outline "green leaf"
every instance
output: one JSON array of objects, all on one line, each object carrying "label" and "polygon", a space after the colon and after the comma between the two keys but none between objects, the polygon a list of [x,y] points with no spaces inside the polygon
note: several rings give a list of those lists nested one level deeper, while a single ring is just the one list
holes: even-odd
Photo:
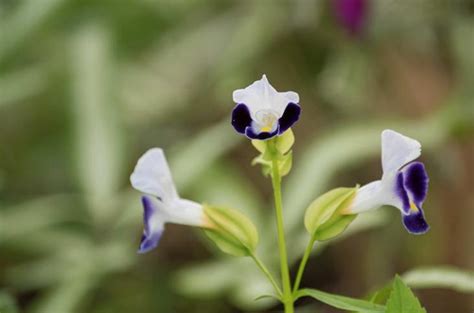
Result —
[{"label": "green leaf", "polygon": [[392,283],[389,283],[380,289],[374,292],[369,296],[370,298],[370,302],[377,304],[385,304],[390,296],[390,295],[392,291]]},{"label": "green leaf", "polygon": [[385,313],[385,306],[379,305],[363,300],[332,294],[318,290],[314,289],[300,289],[295,295],[295,299],[298,299],[302,297],[311,297],[331,306],[340,309],[348,311],[353,311],[361,313]]},{"label": "green leaf", "polygon": [[402,312],[411,313],[426,313],[426,311],[421,305],[418,300],[409,288],[405,284],[399,276],[397,275],[394,280],[393,284],[392,291],[386,305],[387,308],[386,313],[398,313]]},{"label": "green leaf", "polygon": [[94,216],[104,220],[112,214],[116,207],[108,205],[108,200],[120,189],[123,170],[123,146],[118,113],[113,98],[113,58],[111,36],[108,30],[105,26],[91,22],[78,29],[72,38],[71,46],[72,86],[72,110],[75,128],[75,144],[76,172],[80,186],[86,195],[87,204]]},{"label": "green leaf", "polygon": [[205,205],[204,211],[209,220],[211,225],[210,228],[205,231],[208,237],[224,252],[236,256],[244,256],[249,255],[255,251],[258,243],[258,232],[251,220],[241,213],[235,210],[209,206]]},{"label": "green leaf", "polygon": [[355,194],[357,187],[353,188],[336,188],[326,193],[319,197],[311,203],[306,212],[304,222],[307,230],[311,236],[316,236],[316,240],[327,240],[341,233],[354,219],[357,215],[342,215],[339,213],[350,204]]},{"label": "green leaf", "polygon": [[446,288],[458,291],[458,292],[473,293],[474,291],[474,272],[463,270],[448,266],[437,266],[435,267],[426,267],[414,269],[409,271],[403,275],[403,281],[412,288]]}]

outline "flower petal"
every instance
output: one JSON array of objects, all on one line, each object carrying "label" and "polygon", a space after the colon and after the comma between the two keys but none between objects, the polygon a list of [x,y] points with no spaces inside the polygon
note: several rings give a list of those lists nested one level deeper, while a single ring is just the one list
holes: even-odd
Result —
[{"label": "flower petal", "polygon": [[393,204],[397,207],[403,212],[401,213],[408,214],[410,211],[410,200],[404,184],[404,176],[403,172],[399,172],[396,178],[395,187],[395,192],[397,196],[401,203],[401,205],[399,204]]},{"label": "flower petal", "polygon": [[[409,208],[409,204],[408,197],[405,190],[403,188],[403,176],[400,176],[400,183],[403,189],[399,190],[397,177],[388,184],[389,181],[378,180],[365,185],[358,189],[351,206],[343,214],[355,214],[376,209],[382,206],[387,205],[397,207],[402,213],[408,214]],[[404,209],[404,202],[408,208],[406,213]]]},{"label": "flower petal", "polygon": [[293,92],[277,92],[274,87],[270,85],[269,81],[265,75],[263,75],[261,80],[256,81],[244,89],[238,89],[233,92],[233,101],[239,104],[243,103],[249,108],[250,114],[253,120],[257,119],[257,112],[264,110],[270,110],[276,112],[279,118],[282,116],[286,108],[289,103],[299,103],[299,97],[297,93]]},{"label": "flower petal", "polygon": [[380,180],[378,180],[365,185],[358,189],[350,207],[343,213],[348,214],[355,214],[360,213],[378,208],[383,204],[380,200],[383,196],[382,191],[383,193],[382,185]]},{"label": "flower petal", "polygon": [[204,214],[203,207],[201,204],[188,200],[184,199],[180,199],[173,203],[171,210],[167,210],[167,222],[184,225],[202,227],[206,227],[206,219]]},{"label": "flower petal", "polygon": [[284,112],[282,116],[279,120],[279,134],[283,133],[293,125],[299,119],[301,111],[301,107],[298,104],[294,103],[289,103]]},{"label": "flower petal", "polygon": [[178,195],[172,179],[171,173],[169,167],[162,149],[158,148],[152,148],[145,153],[138,161],[133,173],[131,174],[130,179],[132,186],[136,189],[144,193],[158,197],[164,201],[167,202],[173,199],[177,199]]},{"label": "flower petal", "polygon": [[429,229],[429,226],[424,217],[424,214],[422,209],[418,207],[416,211],[411,211],[409,215],[402,215],[403,223],[408,232],[412,234],[422,234],[426,233]]},{"label": "flower petal", "polygon": [[413,162],[403,169],[404,177],[404,184],[405,188],[409,193],[414,202],[417,206],[421,206],[426,197],[428,189],[428,185],[429,179],[427,174],[423,163],[419,162]]},{"label": "flower petal", "polygon": [[250,126],[252,121],[248,107],[245,104],[241,103],[235,106],[232,112],[232,116],[231,123],[233,127],[234,127],[236,131],[242,134],[245,134],[245,129]]},{"label": "flower petal", "polygon": [[384,130],[381,135],[382,139],[382,164],[384,176],[393,176],[401,167],[419,157],[421,153],[421,144],[417,141],[411,138],[405,136],[392,130]]},{"label": "flower petal", "polygon": [[159,208],[154,202],[152,198],[148,196],[142,196],[142,202],[144,210],[144,215],[143,219],[144,225],[144,229],[138,253],[145,253],[155,248],[158,244],[164,229],[164,225],[165,221],[160,215]]},{"label": "flower petal", "polygon": [[279,127],[275,127],[277,128],[272,132],[261,132],[257,133],[252,129],[254,128],[250,126],[246,128],[245,133],[245,134],[248,138],[253,139],[264,140],[269,139],[277,135],[279,130]]}]

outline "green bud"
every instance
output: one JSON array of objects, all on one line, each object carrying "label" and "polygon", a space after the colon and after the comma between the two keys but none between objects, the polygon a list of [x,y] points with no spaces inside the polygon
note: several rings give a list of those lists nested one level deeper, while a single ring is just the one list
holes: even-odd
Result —
[{"label": "green bud", "polygon": [[280,136],[277,136],[269,140],[264,141],[260,140],[252,140],[252,144],[261,154],[252,160],[252,165],[258,164],[262,165],[262,170],[265,177],[272,173],[272,160],[276,159],[279,169],[280,175],[283,176],[287,175],[290,171],[292,166],[292,156],[291,149],[295,140],[294,135],[291,129],[290,129]]},{"label": "green bud", "polygon": [[[285,155],[281,156],[277,161],[279,167],[279,171],[281,176],[285,176],[290,172],[292,165],[292,153],[291,151]],[[252,165],[260,164],[262,167],[262,172],[264,176],[267,176],[271,174],[272,168],[272,162],[271,160],[267,160],[263,154],[261,154],[253,159],[252,161]]]},{"label": "green bud", "polygon": [[358,188],[357,186],[353,188],[336,188],[322,195],[312,202],[306,211],[304,223],[307,230],[314,239],[319,241],[331,239],[344,231],[355,218],[358,215],[346,215],[341,213],[349,206],[350,206]]},{"label": "green bud", "polygon": [[256,148],[256,150],[263,154],[266,152],[267,146],[267,140],[258,140],[255,139],[251,140],[252,145]]},{"label": "green bud", "polygon": [[281,176],[285,176],[290,172],[292,165],[292,151],[290,151],[290,152],[284,155],[278,160],[279,170]]},{"label": "green bud", "polygon": [[262,172],[265,177],[266,177],[271,174],[272,166],[272,161],[265,158],[263,154],[261,154],[259,155],[253,159],[251,163],[253,166],[259,164],[262,166]]},{"label": "green bud", "polygon": [[247,256],[253,254],[258,244],[258,233],[256,228],[250,219],[241,213],[232,209],[216,207],[204,205],[204,211],[209,221],[209,227],[205,231],[206,235],[224,252],[236,256]]},{"label": "green bud", "polygon": [[295,138],[293,133],[291,129],[288,129],[286,132],[279,136],[277,136],[269,140],[252,140],[252,145],[262,154],[269,152],[268,145],[274,144],[277,152],[282,155],[283,155],[290,151],[295,142]]},{"label": "green bud", "polygon": [[295,138],[291,128],[285,132],[281,135],[276,137],[275,141],[276,143],[275,144],[277,151],[283,155],[290,151],[295,142]]}]

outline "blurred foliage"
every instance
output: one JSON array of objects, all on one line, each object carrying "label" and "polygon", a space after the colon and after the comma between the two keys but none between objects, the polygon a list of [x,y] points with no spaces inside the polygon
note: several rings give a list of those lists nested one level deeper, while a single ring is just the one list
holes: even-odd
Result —
[{"label": "blurred foliage", "polygon": [[403,275],[403,280],[414,288],[449,288],[461,292],[474,293],[474,272],[463,271],[449,266],[440,266],[436,267],[429,267],[413,269]]},{"label": "blurred foliage", "polygon": [[[139,257],[135,254],[141,231],[141,210],[138,195],[130,190],[127,178],[138,156],[149,147],[160,146],[167,150],[176,183],[184,195],[200,201],[238,208],[254,221],[261,235],[259,252],[274,271],[277,263],[269,182],[248,164],[257,153],[244,139],[234,133],[230,126],[231,92],[266,74],[278,89],[299,91],[304,115],[294,130],[296,139],[292,172],[284,183],[285,220],[292,265],[297,262],[309,238],[303,227],[304,208],[316,197],[333,187],[367,182],[379,176],[379,132],[384,128],[394,128],[422,141],[432,189],[425,209],[432,228],[428,235],[418,238],[404,234],[397,213],[388,209],[360,216],[341,239],[317,245],[318,259],[310,261],[305,285],[361,296],[374,285],[383,285],[396,273],[421,265],[443,264],[474,269],[472,250],[474,200],[472,196],[474,102],[474,2],[467,0],[402,0],[370,1],[367,24],[361,37],[351,37],[335,22],[329,1],[303,0],[286,1],[150,0],[0,0],[0,312],[16,312],[15,301],[21,312],[56,313],[83,312],[234,312],[241,309],[254,310],[275,309],[273,299],[253,300],[272,289],[249,260],[229,258],[216,251],[200,233],[172,225],[155,253]],[[403,277],[414,287],[441,287],[472,292],[472,274],[421,272]],[[430,313],[472,310],[472,298],[422,291],[421,300]],[[311,312],[320,306],[301,304],[301,312]]]}]

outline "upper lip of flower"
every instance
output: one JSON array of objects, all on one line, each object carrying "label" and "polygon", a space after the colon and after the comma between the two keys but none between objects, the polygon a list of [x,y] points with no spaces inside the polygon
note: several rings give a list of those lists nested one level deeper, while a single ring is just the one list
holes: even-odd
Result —
[{"label": "upper lip of flower", "polygon": [[404,224],[408,231],[412,233],[418,234],[426,232],[429,228],[424,218],[424,214],[422,206],[427,194],[429,178],[422,162],[412,162],[421,155],[421,144],[417,141],[413,139],[402,135],[392,130],[384,130],[382,133],[382,159],[383,175],[381,180],[370,183],[360,188],[348,213],[358,213],[385,205],[391,205],[396,207],[401,211]]},{"label": "upper lip of flower", "polygon": [[205,227],[206,221],[201,204],[188,200],[180,198],[173,181],[170,170],[162,149],[158,148],[154,148],[147,151],[138,161],[133,173],[130,175],[130,180],[133,187],[145,194],[142,198],[142,202],[144,209],[144,229],[142,239],[140,246],[139,253],[144,253],[149,251],[156,247],[163,231],[166,222],[195,226]]},{"label": "upper lip of flower", "polygon": [[256,81],[244,89],[238,89],[233,92],[233,100],[237,104],[234,108],[232,114],[232,124],[238,133],[244,134],[251,139],[268,139],[272,137],[283,133],[295,123],[299,118],[301,110],[299,104],[299,97],[297,93],[291,91],[285,92],[277,92],[271,85],[264,74],[261,80]]}]

